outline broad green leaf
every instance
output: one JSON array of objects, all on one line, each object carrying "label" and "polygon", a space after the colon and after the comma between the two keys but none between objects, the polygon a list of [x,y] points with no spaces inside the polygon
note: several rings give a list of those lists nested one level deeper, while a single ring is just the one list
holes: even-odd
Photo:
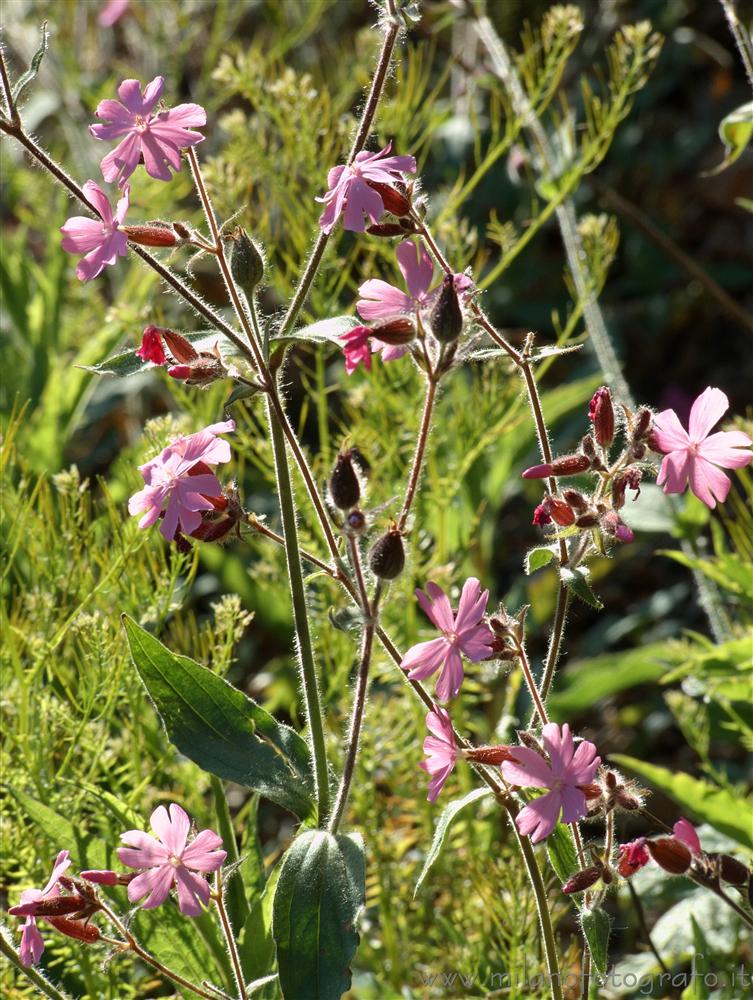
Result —
[{"label": "broad green leaf", "polygon": [[563,583],[567,586],[571,593],[588,605],[598,610],[602,609],[603,605],[599,598],[595,595],[588,582],[588,575],[586,567],[579,567],[573,570],[568,567],[562,567],[560,571],[560,576]]},{"label": "broad green leaf", "polygon": [[278,722],[242,692],[190,658],[174,654],[158,640],[127,616],[122,616],[133,662],[164,724],[169,738],[179,751],[210,773],[250,788],[304,819],[314,810],[310,754],[308,746],[299,734]]},{"label": "broad green leaf", "polygon": [[454,819],[461,810],[473,802],[492,794],[491,790],[485,787],[473,790],[460,799],[450,802],[444,809],[437,823],[431,845],[414,890],[414,899],[430,869],[441,853],[449,829]]},{"label": "broad green leaf", "polygon": [[286,343],[290,344],[302,341],[317,343],[333,343],[342,347],[339,337],[360,325],[360,321],[356,317],[344,315],[320,321],[293,331],[283,336],[272,336],[272,343]]},{"label": "broad green leaf", "polygon": [[585,936],[595,969],[601,974],[605,974],[608,963],[608,947],[611,923],[610,917],[603,909],[599,908],[590,910],[584,908],[581,912],[581,925]]},{"label": "broad green leaf", "polygon": [[567,825],[558,822],[551,835],[547,838],[546,845],[547,853],[551,864],[562,885],[579,869],[578,862],[571,832]]},{"label": "broad green leaf", "polygon": [[365,880],[363,842],[358,834],[335,836],[325,831],[306,831],[295,840],[285,855],[274,899],[273,932],[276,944],[280,983],[285,1000],[338,1000],[351,986],[351,965],[360,937],[355,928],[357,917],[365,901]]},{"label": "broad green leaf", "polygon": [[47,21],[44,21],[40,28],[40,45],[32,57],[29,68],[15,83],[12,93],[13,101],[17,104],[24,90],[37,76],[43,58],[47,50],[49,35],[47,31]]},{"label": "broad green leaf", "polygon": [[595,704],[605,698],[638,685],[659,681],[670,670],[687,659],[690,646],[677,642],[665,642],[648,645],[638,649],[606,654],[573,663],[558,677],[556,690],[549,696],[548,705],[554,719],[565,721],[575,713]]},{"label": "broad green leaf", "polygon": [[687,812],[729,836],[748,851],[753,853],[753,803],[750,799],[735,795],[726,789],[717,787],[704,780],[695,778],[682,772],[676,773],[660,766],[648,763],[629,756],[612,754],[609,760],[637,774],[671,797]]},{"label": "broad green leaf", "polygon": [[[152,362],[144,361],[137,355],[135,347],[111,357],[97,364],[78,366],[85,370],[99,375],[111,375],[121,378],[130,376],[157,367]],[[204,330],[180,334],[187,340],[199,351],[203,350],[210,351],[217,344],[223,359],[238,358],[238,348],[222,334],[218,332]]]},{"label": "broad green leaf", "polygon": [[[239,953],[245,974],[249,977],[260,978],[271,973],[275,963],[275,944],[272,934],[272,919],[275,893],[282,867],[281,861],[271,872],[261,896],[252,907],[238,941]],[[264,991],[264,998],[269,994],[279,997],[279,992],[268,989]]]},{"label": "broad green leaf", "polygon": [[527,552],[525,558],[525,573],[529,575],[551,562],[556,557],[556,553],[553,547],[549,546],[540,546],[532,549]]}]

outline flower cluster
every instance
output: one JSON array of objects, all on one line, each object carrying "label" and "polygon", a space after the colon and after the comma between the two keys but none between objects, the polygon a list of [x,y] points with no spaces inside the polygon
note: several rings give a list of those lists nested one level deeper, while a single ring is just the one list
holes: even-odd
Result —
[{"label": "flower cluster", "polygon": [[75,271],[80,281],[92,280],[107,266],[126,254],[128,241],[154,246],[173,246],[180,242],[180,234],[164,223],[128,227],[124,225],[130,198],[128,179],[142,162],[147,174],[167,182],[181,166],[181,151],[202,141],[204,137],[194,129],[206,125],[206,112],[197,104],[183,104],[170,108],[157,108],[164,88],[164,77],[158,76],[142,91],[139,81],[131,79],[123,81],[118,89],[119,101],[108,99],[97,105],[96,116],[104,121],[90,126],[90,133],[99,140],[120,140],[117,146],[101,160],[102,177],[109,183],[116,182],[123,192],[114,211],[108,197],[93,180],[86,181],[83,189],[86,199],[100,220],[82,216],[70,217],[61,229],[64,236],[62,247],[66,252],[85,255]]},{"label": "flower cluster", "polygon": [[10,908],[9,913],[25,920],[22,930],[19,957],[25,966],[39,962],[45,947],[38,925],[38,920],[44,920],[64,935],[90,944],[100,939],[100,930],[90,922],[91,917],[103,909],[93,885],[126,886],[129,903],[137,903],[146,897],[143,909],[155,908],[165,902],[171,890],[175,888],[179,910],[187,916],[199,916],[210,902],[210,885],[203,876],[217,871],[228,857],[220,837],[211,830],[204,830],[190,838],[191,820],[179,805],[171,804],[167,810],[163,805],[156,808],[149,819],[153,834],[138,830],[127,831],[121,838],[126,846],[117,850],[119,861],[136,872],[122,873],[111,870],[83,870],[76,879],[66,874],[71,866],[70,853],[64,850],[57,855],[49,880],[43,889],[24,889],[17,905]]}]

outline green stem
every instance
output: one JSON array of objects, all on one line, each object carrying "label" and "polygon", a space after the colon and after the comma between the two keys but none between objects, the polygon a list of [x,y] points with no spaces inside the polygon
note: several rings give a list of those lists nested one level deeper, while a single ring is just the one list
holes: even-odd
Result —
[{"label": "green stem", "polygon": [[226,908],[223,894],[222,869],[218,869],[216,879],[216,891],[212,897],[218,912],[223,934],[231,960],[235,985],[238,992],[238,1000],[248,1000],[242,968],[236,940]]},{"label": "green stem", "polygon": [[6,927],[0,927],[0,951],[15,968],[19,974],[24,976],[35,986],[38,991],[53,1000],[71,1000],[69,995],[60,991],[42,974],[32,966],[23,966],[17,953],[5,936]]}]

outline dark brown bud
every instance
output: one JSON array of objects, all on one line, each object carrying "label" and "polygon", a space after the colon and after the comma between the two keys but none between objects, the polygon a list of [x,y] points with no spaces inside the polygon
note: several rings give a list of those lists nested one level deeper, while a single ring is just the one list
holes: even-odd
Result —
[{"label": "dark brown bud", "polygon": [[433,335],[440,343],[449,344],[457,340],[463,329],[463,316],[454,282],[453,276],[445,274],[438,298],[432,311],[430,322]]},{"label": "dark brown bud", "polygon": [[581,441],[580,447],[582,452],[589,457],[593,459],[596,455],[595,443],[592,434],[586,434]]},{"label": "dark brown bud", "polygon": [[646,453],[646,445],[642,443],[637,443],[632,445],[630,451],[632,457],[637,460],[640,460],[644,458]]},{"label": "dark brown bud", "polygon": [[612,484],[611,496],[614,509],[619,510],[624,504],[627,484],[626,477],[622,474],[616,476]]},{"label": "dark brown bud", "polygon": [[361,494],[361,484],[352,461],[352,454],[349,449],[338,454],[329,482],[329,496],[334,506],[341,510],[349,510],[358,504]]},{"label": "dark brown bud", "polygon": [[188,240],[191,236],[191,231],[186,225],[180,222],[172,222],[173,228],[178,237],[182,240]]},{"label": "dark brown bud", "polygon": [[371,329],[372,335],[377,339],[392,346],[401,346],[411,342],[416,337],[416,329],[412,320],[407,317],[401,317],[374,325]]},{"label": "dark brown bud", "polygon": [[155,223],[120,227],[130,242],[141,245],[159,247],[174,246],[178,243],[178,238],[172,226],[166,223],[154,222]]},{"label": "dark brown bud", "polygon": [[639,809],[641,806],[641,800],[636,796],[629,793],[623,786],[616,790],[614,797],[615,805],[623,810],[632,811]]},{"label": "dark brown bud", "polygon": [[391,214],[400,217],[409,215],[411,208],[411,202],[405,191],[389,184],[367,180],[366,182],[372,189],[378,193],[382,200],[385,210]]},{"label": "dark brown bud", "polygon": [[582,512],[588,508],[588,502],[584,496],[576,490],[570,489],[565,489],[563,492],[563,498],[575,511]]},{"label": "dark brown bud", "polygon": [[684,874],[690,867],[692,856],[687,846],[675,837],[661,837],[653,840],[648,840],[646,845],[654,861],[666,871],[672,874]]},{"label": "dark brown bud", "polygon": [[596,883],[603,876],[604,870],[603,865],[597,864],[588,867],[576,873],[563,885],[562,889],[563,893],[568,894],[585,891]]},{"label": "dark brown bud", "polygon": [[548,757],[534,734],[526,730],[518,730],[516,734],[521,744],[531,749],[545,757]]},{"label": "dark brown bud", "polygon": [[370,235],[385,238],[389,238],[406,235],[403,226],[399,223],[386,223],[384,224],[378,224],[367,227],[366,232]]},{"label": "dark brown bud", "polygon": [[595,438],[598,444],[604,447],[609,447],[613,442],[615,429],[614,410],[610,391],[608,387],[604,386],[597,390],[591,400],[589,407],[589,418],[593,424]]},{"label": "dark brown bud", "polygon": [[354,535],[358,535],[362,534],[366,527],[366,518],[363,512],[358,509],[353,509],[347,515],[345,521],[345,529],[348,534]]},{"label": "dark brown bud", "polygon": [[635,418],[635,424],[633,434],[636,440],[641,439],[645,436],[649,429],[652,419],[652,412],[646,407],[640,407],[637,412]]},{"label": "dark brown bud", "polygon": [[93,943],[99,940],[100,936],[100,931],[96,926],[87,922],[79,920],[72,920],[62,917],[47,918],[49,923],[58,931],[68,937],[87,943]]},{"label": "dark brown bud", "polygon": [[369,553],[369,565],[372,572],[378,579],[392,580],[398,577],[402,572],[405,564],[405,553],[402,534],[394,523],[386,533],[376,540]]},{"label": "dark brown bud", "polygon": [[502,745],[498,746],[484,746],[464,751],[464,755],[467,760],[481,764],[492,765],[499,765],[505,761],[510,761],[514,759],[510,747]]},{"label": "dark brown bud", "polygon": [[264,272],[264,262],[262,254],[259,248],[242,227],[238,226],[228,235],[223,239],[230,244],[230,267],[232,276],[235,282],[249,298],[253,295],[254,291],[263,278]]},{"label": "dark brown bud", "polygon": [[576,518],[575,523],[577,527],[584,528],[588,528],[596,526],[599,522],[598,517],[594,514],[584,514]]},{"label": "dark brown bud", "polygon": [[737,886],[746,884],[751,877],[751,872],[746,865],[736,858],[725,854],[721,854],[716,856],[710,856],[718,861],[720,875],[724,881]]},{"label": "dark brown bud", "polygon": [[206,386],[226,377],[226,371],[221,361],[214,355],[203,351],[196,359],[187,364],[178,364],[168,368],[168,375],[176,380],[185,382],[189,385]]},{"label": "dark brown bud", "polygon": [[576,475],[589,469],[592,463],[589,457],[585,454],[575,454],[554,459],[551,464],[552,476],[563,476]]}]

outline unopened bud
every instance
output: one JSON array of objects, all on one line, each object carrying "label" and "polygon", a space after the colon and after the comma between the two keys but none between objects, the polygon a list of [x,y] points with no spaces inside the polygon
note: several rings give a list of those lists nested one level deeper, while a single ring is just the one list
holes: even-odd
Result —
[{"label": "unopened bud", "polygon": [[168,375],[179,381],[185,381],[187,385],[206,386],[224,377],[226,373],[221,361],[212,355],[202,353],[191,363],[172,366],[168,369]]},{"label": "unopened bud", "polygon": [[400,190],[396,187],[392,185],[376,181],[366,180],[367,185],[378,193],[382,200],[385,210],[391,214],[400,217],[409,215],[411,208],[411,202],[404,190]]},{"label": "unopened bud", "polygon": [[233,279],[248,297],[252,297],[254,291],[264,276],[264,262],[261,252],[256,244],[242,227],[238,226],[224,239],[231,244],[230,253],[230,268]]},{"label": "unopened bud", "polygon": [[156,365],[163,365],[167,363],[167,359],[162,342],[161,336],[165,331],[160,328],[150,325],[145,328],[142,335],[142,340],[139,349],[134,353],[145,362],[150,362]]},{"label": "unopened bud", "polygon": [[402,572],[405,564],[405,553],[402,534],[395,524],[373,544],[369,554],[369,565],[372,572],[378,579],[392,580],[398,577]]},{"label": "unopened bud", "polygon": [[639,838],[631,842],[624,844],[618,845],[619,855],[619,861],[617,867],[619,874],[627,879],[634,874],[648,863],[649,859],[649,854],[646,846],[647,842],[645,838]]},{"label": "unopened bud", "polygon": [[402,225],[399,223],[388,223],[372,225],[366,228],[366,232],[370,235],[385,238],[390,238],[405,235],[405,231]]},{"label": "unopened bud", "polygon": [[595,443],[592,434],[586,434],[581,441],[580,447],[582,452],[589,457],[593,459],[596,455]]},{"label": "unopened bud", "polygon": [[371,327],[371,334],[378,340],[391,346],[401,346],[409,343],[416,337],[416,329],[412,320],[407,317],[401,317],[377,324]]},{"label": "unopened bud", "polygon": [[595,527],[599,522],[597,515],[589,513],[577,517],[575,521],[576,526],[580,528],[586,528]]},{"label": "unopened bud", "polygon": [[514,758],[510,747],[503,745],[497,746],[484,746],[466,750],[462,753],[465,759],[476,763],[490,765],[500,765],[505,761],[512,761]]},{"label": "unopened bud", "polygon": [[575,490],[571,489],[565,489],[562,494],[564,499],[574,511],[584,512],[588,507],[588,502],[582,494]]},{"label": "unopened bud", "polygon": [[633,435],[636,440],[641,439],[645,436],[649,429],[652,418],[652,412],[647,407],[643,406],[638,409],[636,414]]},{"label": "unopened bud", "polygon": [[653,860],[665,870],[671,874],[684,874],[690,867],[692,856],[687,846],[674,837],[663,837],[647,841],[647,846]]},{"label": "unopened bud", "polygon": [[348,534],[354,535],[358,535],[362,534],[366,527],[366,518],[363,512],[358,509],[353,509],[347,515],[345,521],[345,529]]},{"label": "unopened bud", "polygon": [[445,274],[440,292],[431,314],[430,324],[433,335],[441,343],[449,344],[457,340],[463,329],[463,316],[454,282],[454,276]]},{"label": "unopened bud", "polygon": [[611,393],[608,387],[604,386],[597,390],[591,400],[589,407],[589,417],[594,427],[594,435],[598,444],[604,447],[609,447],[614,439],[615,421]]},{"label": "unopened bud", "polygon": [[634,541],[634,534],[630,528],[622,521],[614,511],[605,513],[601,520],[601,526],[605,533],[615,538],[619,541],[626,544]]},{"label": "unopened bud", "polygon": [[576,873],[563,885],[562,889],[563,893],[568,894],[585,891],[596,883],[602,876],[604,870],[602,865],[592,865]]},{"label": "unopened bud", "polygon": [[101,935],[99,929],[93,924],[80,920],[72,920],[60,917],[47,918],[49,923],[57,930],[65,936],[87,943],[93,943],[99,940]]},{"label": "unopened bud", "polygon": [[161,247],[174,246],[178,243],[178,238],[172,226],[166,223],[154,223],[119,227],[126,235],[129,242],[145,246]]},{"label": "unopened bud", "polygon": [[575,517],[573,510],[565,501],[555,497],[548,497],[548,510],[553,520],[560,526],[568,526],[574,523]]},{"label": "unopened bud", "polygon": [[751,872],[749,868],[738,859],[729,855],[721,854],[716,857],[718,861],[721,878],[725,881],[733,885],[745,885],[751,877]]},{"label": "unopened bud", "polygon": [[174,331],[167,329],[161,329],[161,333],[174,359],[180,364],[186,364],[194,361],[199,357],[199,353],[186,338]]},{"label": "unopened bud", "polygon": [[594,782],[594,783],[583,784],[578,786],[588,801],[596,800],[602,796],[602,790],[599,784]]},{"label": "unopened bud", "polygon": [[334,506],[341,510],[349,510],[358,504],[361,494],[361,487],[359,478],[353,465],[351,451],[347,450],[338,454],[329,482],[329,496]]}]

